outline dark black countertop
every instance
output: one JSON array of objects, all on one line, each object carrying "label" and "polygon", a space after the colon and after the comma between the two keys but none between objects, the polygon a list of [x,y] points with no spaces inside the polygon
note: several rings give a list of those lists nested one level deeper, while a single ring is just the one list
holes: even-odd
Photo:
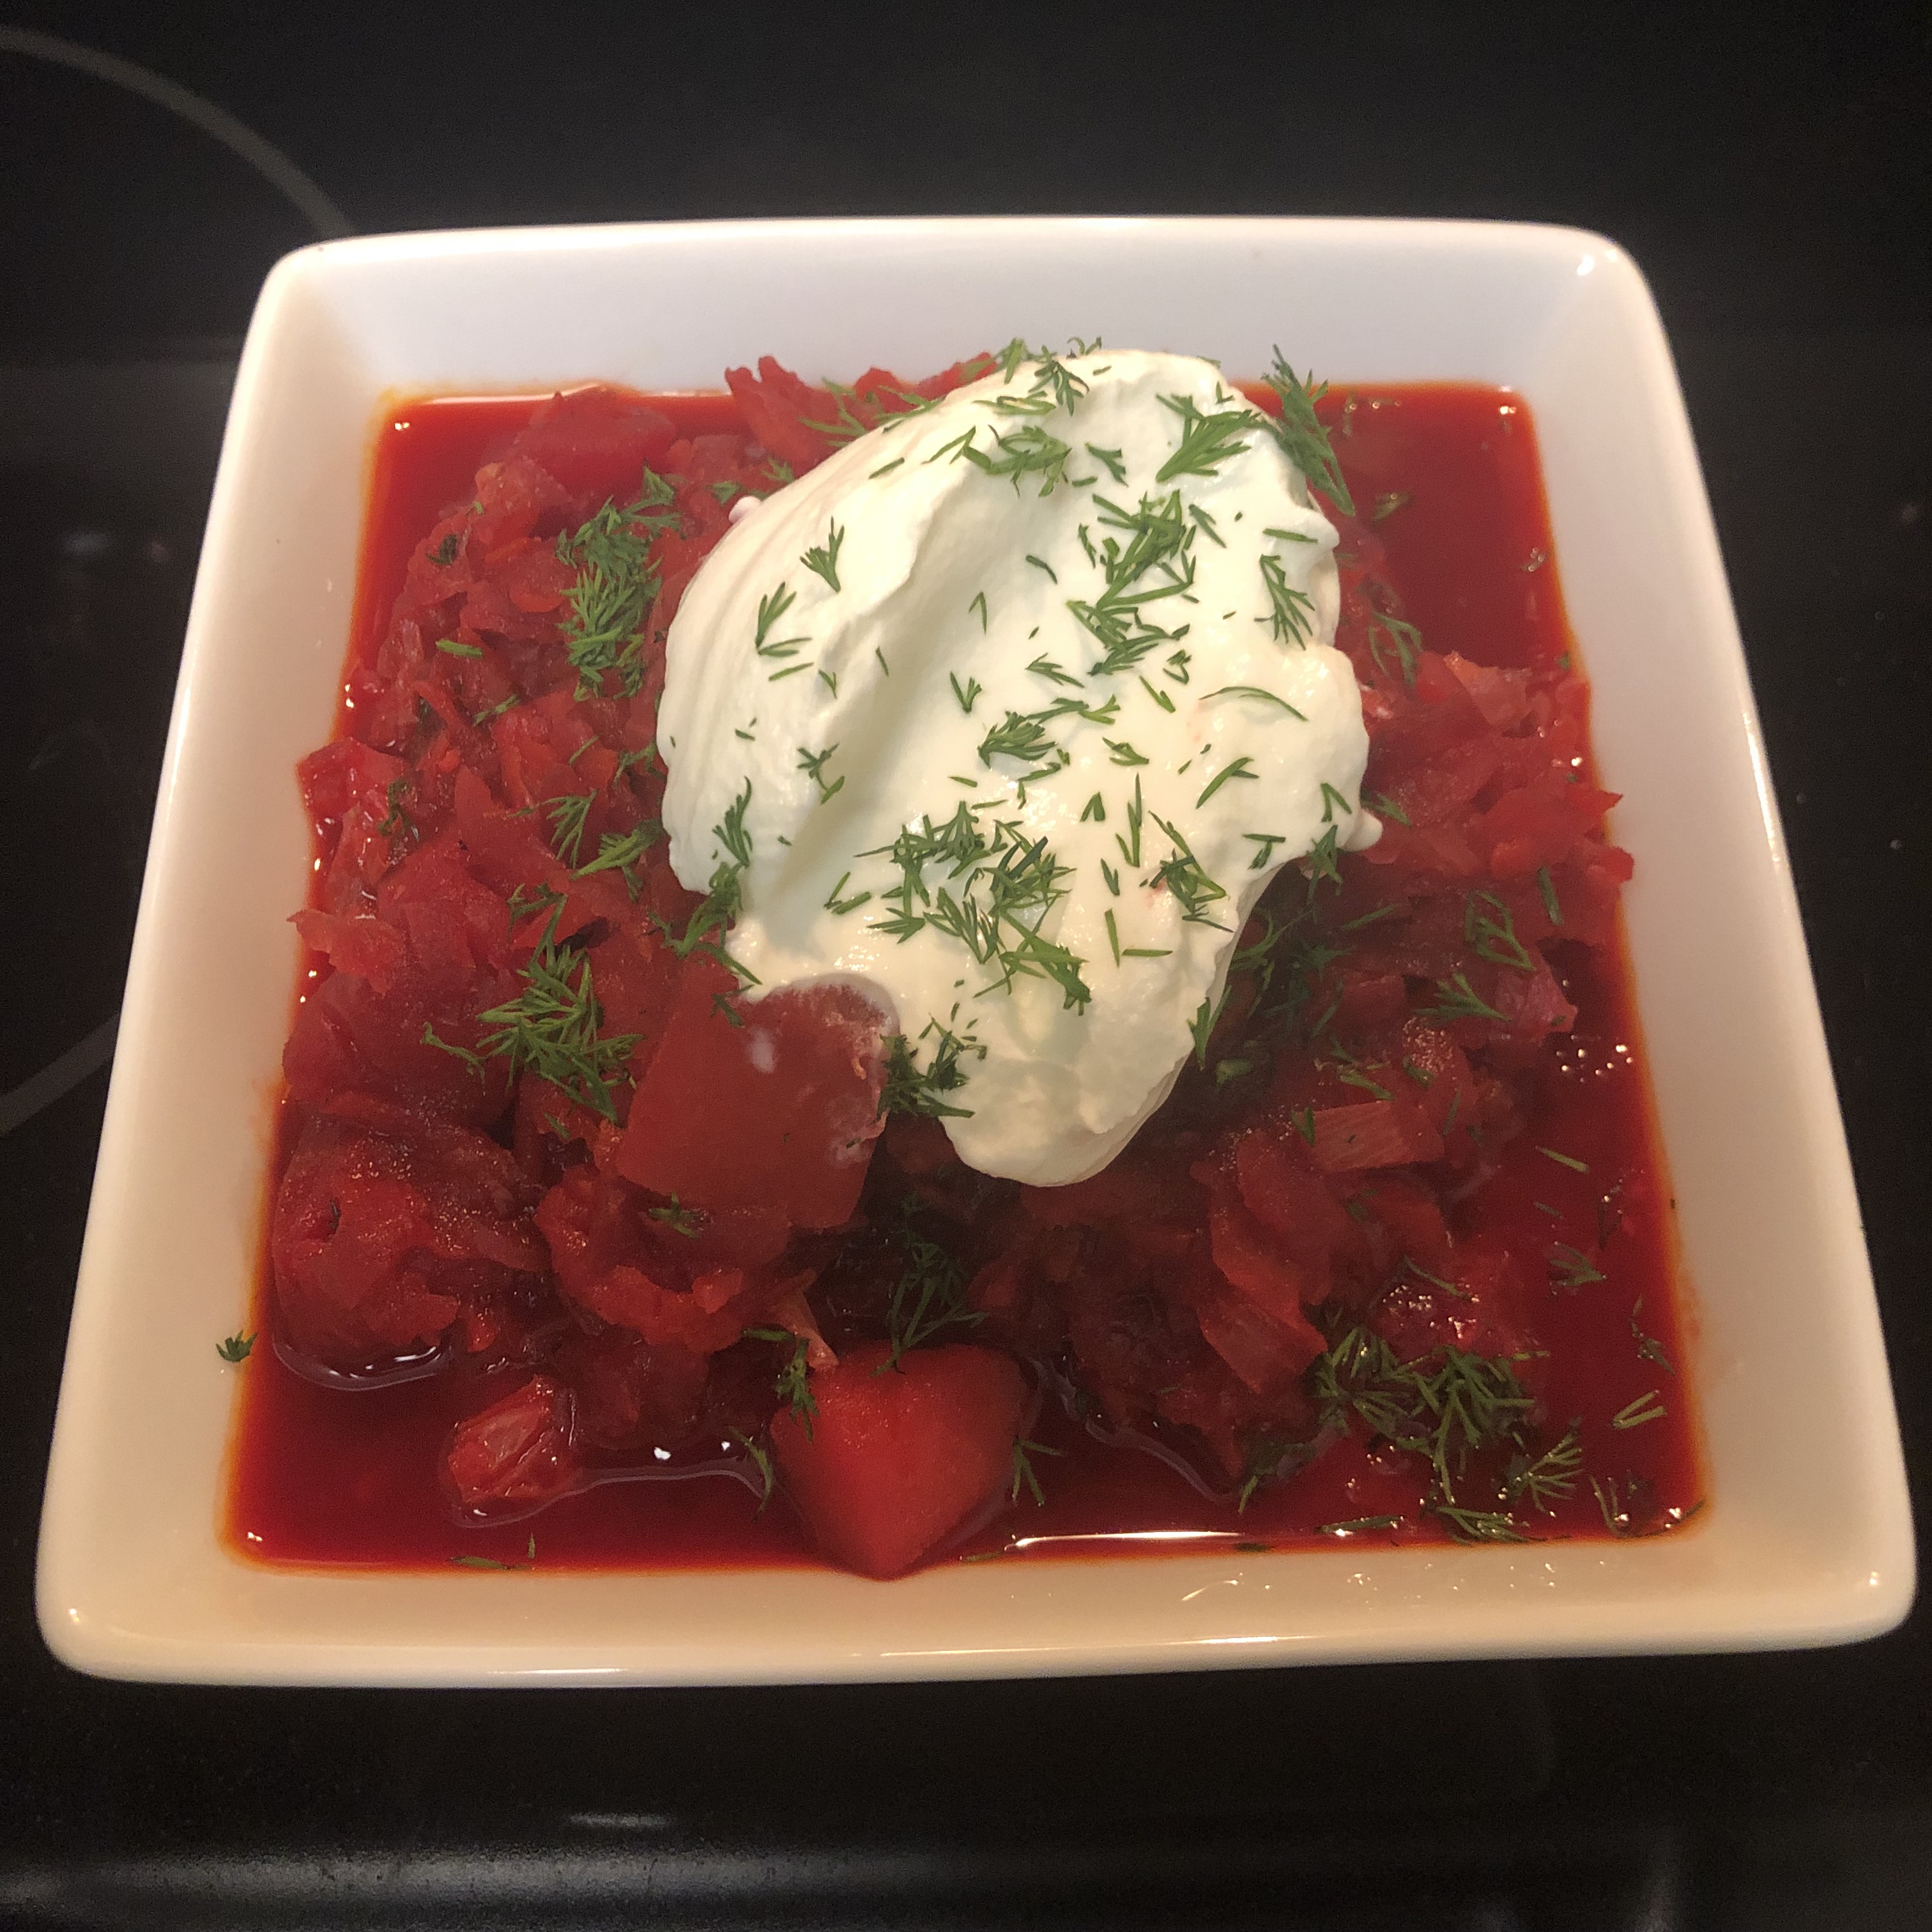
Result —
[{"label": "dark black countertop", "polygon": [[[721,7],[693,20],[586,7],[208,13],[193,37],[156,8],[39,7],[8,17],[147,65],[218,103],[286,153],[361,230],[657,215],[1060,210],[1469,214],[1577,222],[1626,244],[1649,274],[1678,354],[1748,648],[1844,1102],[1915,1475],[1932,1444],[1924,950],[1932,670],[1931,38],[1922,15],[1867,26],[1808,12],[1390,5],[1209,13],[1228,58],[1190,67],[1174,19],[1144,28],[1100,8],[896,18],[884,29]],[[11,1347],[0,1450],[0,1922],[19,1923],[1274,1924],[1297,1925],[1909,1926],[1932,1917],[1932,1627],[1925,1612],[1871,1645],[1798,1655],[1322,1670],[1008,1685],[559,1694],[212,1692],[92,1683],[52,1664],[33,1628],[31,1582],[40,1483],[106,1078],[98,1071],[2,1140]],[[116,1006],[197,540],[236,350],[261,274],[314,232],[303,213],[229,151],[148,100],[0,48],[0,634],[13,694],[0,725],[4,1092],[107,1022]]]}]

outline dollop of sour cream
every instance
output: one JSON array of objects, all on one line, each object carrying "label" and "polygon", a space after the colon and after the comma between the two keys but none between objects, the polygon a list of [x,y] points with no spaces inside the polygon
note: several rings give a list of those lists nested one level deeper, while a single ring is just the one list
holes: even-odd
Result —
[{"label": "dollop of sour cream", "polygon": [[740,908],[726,945],[758,997],[825,980],[851,982],[890,1010],[923,1070],[953,1037],[964,1082],[945,1094],[945,1127],[962,1159],[980,1171],[1046,1186],[1076,1182],[1105,1167],[1166,1096],[1216,1011],[1238,936],[1253,903],[1285,863],[1371,844],[1381,829],[1360,801],[1367,748],[1358,685],[1334,638],[1336,536],[1270,424],[1204,361],[1172,355],[1102,351],[1021,363],[856,438],[736,520],[694,578],[670,629],[658,740],[669,772],[664,807],[672,866],[686,886],[703,892],[724,873]]}]

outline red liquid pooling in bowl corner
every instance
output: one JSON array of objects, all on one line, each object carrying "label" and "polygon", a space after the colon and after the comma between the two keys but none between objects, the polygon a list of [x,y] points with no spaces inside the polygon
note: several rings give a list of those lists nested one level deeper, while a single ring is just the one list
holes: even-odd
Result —
[{"label": "red liquid pooling in bowl corner", "polygon": [[[934,1120],[880,1109],[892,1061],[874,1012],[854,995],[806,993],[740,1004],[654,830],[663,774],[651,751],[664,626],[741,492],[764,493],[824,456],[841,400],[766,364],[724,395],[425,399],[392,410],[376,446],[355,625],[336,734],[301,770],[319,857],[280,1129],[225,1530],[236,1552],[270,1563],[664,1568],[848,1563],[884,1574],[914,1562],[1188,1549],[1666,1534],[1700,1504],[1664,1168],[1655,1139],[1616,896],[1630,868],[1604,825],[1528,415],[1513,395],[1479,386],[1396,386],[1331,394],[1322,406],[1357,512],[1340,516],[1343,647],[1363,683],[1383,844],[1313,884],[1292,866],[1269,889],[1205,1055],[1112,1169],[1075,1189],[1028,1190],[961,1168]],[[599,655],[583,598],[592,564],[640,586]],[[873,371],[847,400],[866,422],[914,393]]]}]

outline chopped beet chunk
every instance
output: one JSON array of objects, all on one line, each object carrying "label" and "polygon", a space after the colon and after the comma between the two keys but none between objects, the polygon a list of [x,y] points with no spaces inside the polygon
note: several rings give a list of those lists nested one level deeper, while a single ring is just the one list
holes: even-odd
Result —
[{"label": "chopped beet chunk", "polygon": [[837,986],[781,992],[756,1002],[732,1000],[724,972],[688,969],[677,1005],[634,1101],[616,1165],[635,1184],[704,1209],[771,1208],[804,1229],[834,1228],[851,1218],[884,1120],[880,1112],[885,1016],[860,993]]},{"label": "chopped beet chunk", "polygon": [[840,1564],[881,1579],[902,1574],[965,1524],[1012,1482],[1014,1447],[1029,1400],[1026,1381],[1011,1358],[984,1348],[958,1343],[909,1351],[892,1360],[888,1344],[874,1344],[850,1352],[835,1368],[810,1378],[817,1412],[809,1418],[784,1410],[772,1422],[772,1453],[779,1476],[821,1548]]}]

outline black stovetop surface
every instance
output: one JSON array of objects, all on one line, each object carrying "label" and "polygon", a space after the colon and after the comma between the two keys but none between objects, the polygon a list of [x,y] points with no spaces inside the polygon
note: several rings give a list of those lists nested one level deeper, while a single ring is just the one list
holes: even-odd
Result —
[{"label": "black stovetop surface", "polygon": [[[1391,4],[1232,10],[1153,23],[1088,7],[891,17],[716,8],[691,18],[603,7],[226,10],[188,28],[166,8],[37,7],[9,17],[156,70],[240,117],[366,230],[514,221],[778,214],[1060,211],[1461,214],[1568,221],[1609,232],[1647,269],[1678,353],[1749,653],[1844,1103],[1915,1478],[1931,1442],[1927,907],[1931,701],[1932,40],[1921,16],[1863,26],[1814,13]],[[106,1080],[103,1062],[3,1137],[8,1342],[0,1418],[0,1923],[60,1924],[592,1924],[1906,1927],[1932,1918],[1932,1626],[1922,1612],[1877,1642],[1816,1654],[1294,1671],[1008,1684],[566,1694],[243,1692],[100,1684],[55,1665],[34,1630],[31,1587],[40,1486]],[[22,54],[0,28],[0,633],[10,700],[0,718],[0,1093],[104,1051],[122,974],[197,544],[238,340],[262,272],[316,230],[288,196],[181,116],[95,75]]]}]

